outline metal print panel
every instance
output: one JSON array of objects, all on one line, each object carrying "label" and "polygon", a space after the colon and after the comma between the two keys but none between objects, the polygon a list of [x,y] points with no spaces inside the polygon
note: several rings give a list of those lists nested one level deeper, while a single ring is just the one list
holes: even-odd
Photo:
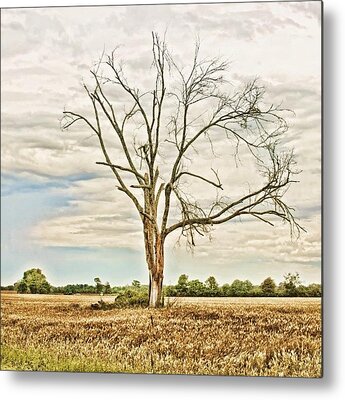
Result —
[{"label": "metal print panel", "polygon": [[257,376],[318,378],[322,376],[321,299],[321,42],[322,2],[302,1],[41,8],[10,8],[1,10],[1,175],[1,370],[11,370]]}]

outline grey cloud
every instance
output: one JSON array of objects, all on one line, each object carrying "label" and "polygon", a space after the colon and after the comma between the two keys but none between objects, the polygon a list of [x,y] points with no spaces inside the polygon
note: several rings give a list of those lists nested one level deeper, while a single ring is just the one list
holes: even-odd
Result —
[{"label": "grey cloud", "polygon": [[[211,12],[209,14],[206,9],[208,7],[203,7],[204,13],[197,13],[192,11],[188,12],[183,15],[185,21],[192,21],[196,26],[208,29],[217,34],[218,37],[227,37],[236,38],[240,40],[245,40],[250,41],[261,35],[269,34],[273,33],[277,30],[289,27],[302,28],[302,26],[290,18],[281,18],[277,17],[268,9],[263,9],[259,7],[254,11],[232,11],[231,5],[226,12],[221,12],[217,15]],[[217,10],[216,4],[209,7],[213,7]]]},{"label": "grey cloud", "polygon": [[19,129],[23,129],[27,132],[33,132],[33,136],[37,133],[33,131],[33,128],[44,128],[50,130],[54,129],[58,130],[60,125],[58,117],[59,117],[59,113],[48,113],[43,111],[39,113],[35,113],[31,112],[28,113],[24,111],[20,113],[20,117],[18,117],[18,111],[15,113],[3,113],[1,126],[5,133],[8,130],[15,132]]},{"label": "grey cloud", "polygon": [[281,4],[290,10],[300,14],[304,14],[306,16],[311,19],[316,19],[320,25],[321,21],[321,1],[305,1],[303,2],[289,2],[283,3]]}]

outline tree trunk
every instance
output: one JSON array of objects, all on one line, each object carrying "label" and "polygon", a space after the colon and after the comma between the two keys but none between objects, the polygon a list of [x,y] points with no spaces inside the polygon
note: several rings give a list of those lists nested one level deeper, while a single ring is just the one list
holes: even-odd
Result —
[{"label": "tree trunk", "polygon": [[145,237],[145,241],[146,259],[149,271],[149,307],[157,308],[163,305],[162,292],[163,282],[164,260],[164,241],[161,235],[159,234],[146,231],[148,233]]},{"label": "tree trunk", "polygon": [[155,233],[153,247],[154,261],[153,265],[149,266],[150,281],[149,302],[149,307],[157,308],[163,306],[163,295],[162,291],[163,285],[164,258],[164,241],[161,235]]},{"label": "tree trunk", "polygon": [[145,215],[143,218],[143,229],[145,246],[146,260],[149,272],[149,307],[157,308],[163,305],[162,296],[164,261],[164,236],[159,231],[157,223],[157,210],[158,204],[155,198],[155,188],[156,178],[150,177],[145,173],[145,182],[152,182],[152,190],[144,190],[144,194],[145,208],[144,206]]},{"label": "tree trunk", "polygon": [[163,282],[163,276],[151,276],[151,282],[149,296],[149,307],[152,308],[157,308],[162,306],[163,304],[162,292]]}]

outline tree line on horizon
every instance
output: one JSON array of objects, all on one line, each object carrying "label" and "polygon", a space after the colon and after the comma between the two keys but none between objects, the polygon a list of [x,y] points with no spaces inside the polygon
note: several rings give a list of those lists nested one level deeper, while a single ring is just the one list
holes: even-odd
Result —
[{"label": "tree line on horizon", "polygon": [[259,285],[255,285],[248,280],[235,279],[231,284],[227,283],[219,285],[214,276],[211,276],[203,282],[199,280],[190,280],[185,273],[180,276],[176,285],[170,285],[165,288],[165,295],[173,297],[319,297],[322,295],[321,284],[313,283],[306,286],[302,284],[299,273],[288,273],[284,276],[284,280],[277,285],[272,277],[267,277]]},{"label": "tree line on horizon", "polygon": [[[280,297],[320,297],[322,294],[321,284],[313,283],[306,286],[302,284],[300,276],[298,272],[294,273],[288,273],[284,275],[284,280],[277,285],[271,277],[267,277],[260,285],[255,285],[248,280],[243,280],[235,279],[231,284],[227,283],[220,285],[214,276],[210,276],[203,282],[197,279],[189,280],[188,275],[184,274],[180,275],[176,285],[170,285],[164,286],[164,295],[168,297]],[[5,286],[1,286],[1,290],[13,290],[19,293],[44,294],[120,294],[125,292],[140,293],[144,295],[148,293],[148,285],[141,284],[138,280],[134,280],[131,285],[119,286],[111,286],[109,282],[102,283],[99,277],[94,278],[95,285],[85,284],[70,284],[63,286],[53,286],[47,280],[41,269],[37,268],[33,268],[24,272],[23,278],[18,281],[13,285]]]}]

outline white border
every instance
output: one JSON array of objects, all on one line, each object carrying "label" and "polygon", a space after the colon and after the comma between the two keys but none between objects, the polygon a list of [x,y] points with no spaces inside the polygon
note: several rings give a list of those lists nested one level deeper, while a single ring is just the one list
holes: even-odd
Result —
[{"label": "white border", "polygon": [[[325,335],[324,350],[324,379],[314,379],[219,377],[90,374],[36,373],[0,372],[0,382],[2,399],[46,400],[69,399],[97,400],[101,398],[142,400],[149,398],[153,400],[188,399],[241,399],[265,400],[270,399],[289,400],[293,398],[307,400],[341,399],[345,393],[344,310],[342,291],[345,285],[344,234],[344,205],[345,137],[343,117],[345,108],[342,100],[344,96],[344,50],[345,2],[338,0],[325,0],[324,5],[324,162],[324,279],[325,297],[324,320]],[[134,2],[123,0],[79,0],[37,1],[0,0],[0,7],[125,4]],[[137,0],[135,4],[160,3],[159,1],[146,1]],[[179,0],[174,3],[184,3],[187,1]]]}]

